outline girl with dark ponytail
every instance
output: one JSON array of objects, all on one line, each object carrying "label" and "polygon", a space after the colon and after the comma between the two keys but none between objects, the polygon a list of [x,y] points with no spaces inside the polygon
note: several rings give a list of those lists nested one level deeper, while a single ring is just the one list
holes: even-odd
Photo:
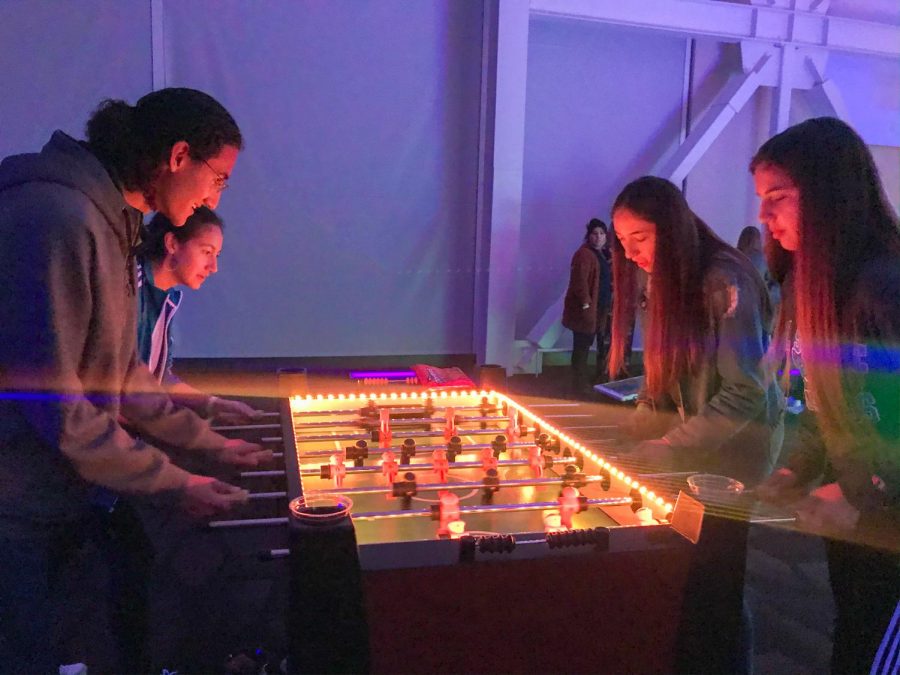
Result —
[{"label": "girl with dark ponytail", "polygon": [[[759,150],[749,166],[761,201],[759,216],[769,231],[767,246],[770,268],[782,284],[783,296],[778,332],[792,344],[793,366],[802,370],[808,409],[800,415],[800,429],[786,467],[778,471],[758,490],[761,497],[793,505],[800,523],[834,537],[827,542],[830,577],[836,606],[832,668],[834,672],[889,672],[891,660],[899,657],[896,637],[885,636],[887,651],[878,647],[900,595],[900,231],[897,218],[886,199],[872,155],[859,135],[843,122],[832,117],[807,120],[769,139]],[[900,612],[893,621],[900,626]]]}]

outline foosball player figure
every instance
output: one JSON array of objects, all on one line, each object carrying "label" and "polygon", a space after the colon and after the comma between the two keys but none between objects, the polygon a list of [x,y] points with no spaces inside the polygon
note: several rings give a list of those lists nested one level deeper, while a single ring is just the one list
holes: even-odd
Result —
[{"label": "foosball player figure", "polygon": [[406,510],[410,509],[412,497],[416,496],[417,490],[416,475],[412,472],[408,472],[404,474],[404,480],[400,481],[395,481],[392,486],[392,496],[402,500],[402,508]]},{"label": "foosball player figure", "polygon": [[455,410],[451,407],[446,407],[446,419],[444,429],[444,435],[445,441],[448,441],[453,437],[457,435],[456,430]]},{"label": "foosball player figure", "polygon": [[559,455],[561,450],[561,448],[558,439],[552,438],[545,433],[541,433],[537,438],[536,443],[545,453]]},{"label": "foosball player figure", "polygon": [[560,494],[559,501],[560,522],[562,527],[568,529],[572,529],[572,517],[583,509],[583,500],[577,488],[570,486],[563,488]]},{"label": "foosball player figure", "polygon": [[400,465],[409,465],[411,457],[415,457],[417,453],[415,440],[411,438],[406,438],[400,448]]},{"label": "foosball player figure", "polygon": [[562,485],[565,487],[572,487],[579,488],[584,487],[587,483],[586,477],[584,473],[579,471],[579,468],[573,464],[566,465],[564,474],[562,477]]},{"label": "foosball player figure", "polygon": [[446,455],[450,462],[456,462],[457,456],[463,452],[461,437],[457,436],[452,436],[447,445]]},{"label": "foosball player figure", "polygon": [[391,448],[392,434],[390,419],[390,410],[385,408],[380,411],[380,425],[379,432],[380,448]]},{"label": "foosball player figure", "polygon": [[485,472],[492,470],[497,470],[499,462],[498,458],[494,456],[493,450],[490,448],[483,448],[481,451],[481,457],[482,467]]},{"label": "foosball player figure", "polygon": [[529,448],[528,452],[529,456],[528,459],[533,478],[539,478],[543,476],[544,460],[541,450],[541,448],[535,445]]},{"label": "foosball player figure", "polygon": [[425,399],[424,408],[424,417],[432,417],[435,411],[434,402],[433,398],[430,396]]},{"label": "foosball player figure", "polygon": [[440,448],[433,451],[432,462],[434,472],[437,476],[439,483],[445,483],[446,482],[449,469],[449,462],[447,458],[445,450]]},{"label": "foosball player figure", "polygon": [[459,496],[450,491],[443,491],[439,493],[439,520],[438,537],[446,537],[450,535],[449,523],[460,520]]},{"label": "foosball player figure", "polygon": [[382,467],[382,473],[385,478],[387,483],[391,485],[395,482],[399,467],[394,454],[391,450],[387,450],[382,453],[381,463]]},{"label": "foosball player figure", "polygon": [[492,503],[494,494],[499,491],[499,476],[496,468],[493,468],[486,471],[486,475],[483,479],[484,488],[482,490],[482,504],[488,504]]},{"label": "foosball player figure", "polygon": [[335,454],[330,457],[331,474],[331,478],[333,478],[335,487],[340,488],[343,486],[344,479],[346,475],[346,467],[344,463],[344,458],[339,454]]},{"label": "foosball player figure", "polygon": [[598,472],[601,479],[600,484],[604,491],[608,491],[611,486],[611,475],[609,469],[603,468],[601,467]]},{"label": "foosball player figure", "polygon": [[[487,417],[496,409],[490,405],[487,397],[482,397],[480,411],[481,417]],[[487,429],[487,422],[484,420],[482,420],[479,425],[481,429]]]},{"label": "foosball player figure", "polygon": [[509,410],[507,425],[507,435],[510,440],[514,442],[519,438],[520,434],[518,416],[518,411],[514,408],[510,407]]},{"label": "foosball player figure", "polygon": [[369,399],[367,405],[360,409],[359,413],[365,426],[374,425],[380,415],[376,404],[373,399]]},{"label": "foosball player figure", "polygon": [[507,440],[506,436],[502,435],[497,435],[491,443],[491,448],[495,457],[499,458],[501,454],[507,451]]},{"label": "foosball player figure", "polygon": [[360,467],[364,466],[364,462],[369,456],[368,443],[364,440],[359,440],[352,446],[345,447],[345,455],[346,459],[352,461],[355,467]]}]

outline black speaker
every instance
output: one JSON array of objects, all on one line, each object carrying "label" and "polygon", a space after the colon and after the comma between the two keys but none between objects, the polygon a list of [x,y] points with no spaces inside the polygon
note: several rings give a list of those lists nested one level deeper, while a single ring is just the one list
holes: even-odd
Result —
[{"label": "black speaker", "polygon": [[290,526],[290,593],[287,622],[289,673],[365,673],[370,671],[369,635],[355,532],[349,513],[338,514],[342,507],[316,507],[303,514],[303,509],[295,509],[292,504]]}]

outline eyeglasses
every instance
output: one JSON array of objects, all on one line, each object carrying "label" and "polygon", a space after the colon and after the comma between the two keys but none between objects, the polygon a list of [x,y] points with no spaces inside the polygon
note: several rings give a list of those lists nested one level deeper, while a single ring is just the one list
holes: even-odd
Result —
[{"label": "eyeglasses", "polygon": [[228,188],[228,176],[215,170],[206,160],[201,160],[210,170],[215,176],[214,184],[217,190],[221,192]]}]

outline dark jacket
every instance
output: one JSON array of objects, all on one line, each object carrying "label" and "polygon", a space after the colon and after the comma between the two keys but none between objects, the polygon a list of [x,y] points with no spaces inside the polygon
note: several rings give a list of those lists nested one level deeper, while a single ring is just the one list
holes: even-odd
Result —
[{"label": "dark jacket", "polygon": [[777,281],[773,278],[769,269],[767,261],[763,252],[759,250],[751,250],[744,253],[753,265],[762,278],[767,289],[773,306],[777,315],[781,300],[781,291],[780,286]]},{"label": "dark jacket", "polygon": [[120,413],[141,433],[183,448],[217,451],[225,441],[190,411],[177,411],[135,353],[136,305],[132,249],[140,223],[140,214],[127,205],[119,188],[103,165],[80,143],[57,131],[40,153],[7,157],[0,165],[0,282],[5,301],[0,304],[0,384],[4,393],[0,401],[0,531],[11,532],[30,523],[78,518],[86,507],[92,484],[123,492],[152,492],[183,487],[189,474],[169,462],[165,454],[126,433],[118,423]]},{"label": "dark jacket", "polygon": [[[860,529],[875,529],[880,542],[900,550],[900,261],[896,257],[884,256],[870,261],[862,270],[844,310],[847,316],[858,317],[854,334],[845,338],[841,356],[841,366],[854,389],[847,395],[852,406],[874,424],[875,438],[861,434],[842,447],[826,446],[818,427],[815,400],[807,400],[807,409],[801,414],[797,443],[787,464],[804,484],[823,474],[825,482],[839,482],[845,498],[861,512]],[[802,369],[802,335],[794,342],[793,367]],[[786,312],[794,305],[785,301]]]},{"label": "dark jacket", "polygon": [[773,313],[768,294],[759,276],[742,254],[723,251],[715,255],[703,280],[703,293],[707,314],[709,347],[698,371],[683,378],[662,401],[649,401],[643,391],[638,402],[678,409],[680,422],[665,434],[680,465],[687,469],[713,472],[736,478],[749,485],[758,483],[772,471],[780,451],[783,422],[784,399],[773,372],[772,359],[768,357]]},{"label": "dark jacket", "polygon": [[[574,254],[571,262],[569,285],[565,296],[562,323],[564,327],[577,333],[596,334],[601,327],[598,319],[608,314],[610,307],[609,283],[610,273],[609,262],[600,258],[589,244],[583,244]],[[606,282],[604,289],[602,282],[605,276]],[[601,290],[607,291],[601,294]]]},{"label": "dark jacket", "polygon": [[138,257],[137,264],[138,310],[137,337],[137,347],[139,356],[160,384],[167,384],[178,381],[172,370],[173,357],[172,348],[173,341],[172,322],[181,302],[182,292],[177,289],[163,290],[154,285],[152,262]]},{"label": "dark jacket", "polygon": [[137,263],[138,307],[137,346],[139,356],[159,383],[170,392],[170,396],[177,405],[187,407],[201,416],[207,416],[210,410],[212,396],[200,393],[188,395],[171,392],[171,388],[182,381],[173,371],[174,318],[182,299],[182,292],[177,289],[161,290],[154,283],[152,262],[139,257]]}]

